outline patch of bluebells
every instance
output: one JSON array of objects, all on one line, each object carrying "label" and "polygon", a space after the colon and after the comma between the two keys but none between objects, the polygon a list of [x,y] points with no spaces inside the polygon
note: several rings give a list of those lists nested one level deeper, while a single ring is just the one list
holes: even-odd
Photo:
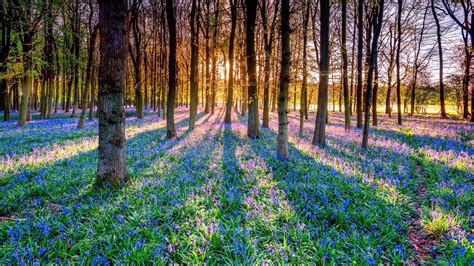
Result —
[{"label": "patch of bluebells", "polygon": [[[451,215],[459,224],[450,228],[433,253],[432,261],[464,264],[473,258],[472,236],[467,234],[469,212],[472,208],[472,145],[462,140],[464,131],[473,131],[472,125],[428,118],[409,117],[402,129],[386,117],[382,118],[378,128],[373,130],[369,140],[370,149],[364,153],[359,147],[361,131],[344,132],[341,114],[331,114],[327,129],[328,143],[326,150],[310,146],[310,137],[314,124],[314,118],[305,123],[304,138],[298,136],[298,119],[296,113],[290,113],[290,158],[286,163],[276,160],[276,116],[272,114],[270,129],[262,129],[260,140],[246,139],[246,118],[234,114],[232,127],[222,125],[223,111],[217,108],[216,115],[200,115],[195,130],[187,131],[187,109],[181,107],[176,114],[178,137],[171,140],[165,138],[165,123],[155,115],[146,116],[143,120],[127,119],[127,158],[132,184],[120,190],[93,189],[92,184],[95,175],[97,138],[96,122],[88,122],[83,130],[74,129],[78,119],[65,119],[34,122],[21,129],[12,123],[0,123],[0,136],[8,140],[0,149],[5,158],[0,161],[0,213],[11,218],[0,222],[0,258],[8,264],[22,263],[26,264],[65,263],[98,265],[161,263],[202,264],[265,264],[270,261],[279,264],[359,263],[372,265],[411,262],[415,254],[407,235],[417,200],[426,209],[436,208]],[[425,200],[417,199],[419,184],[426,186]],[[54,131],[48,135],[48,127]]]}]

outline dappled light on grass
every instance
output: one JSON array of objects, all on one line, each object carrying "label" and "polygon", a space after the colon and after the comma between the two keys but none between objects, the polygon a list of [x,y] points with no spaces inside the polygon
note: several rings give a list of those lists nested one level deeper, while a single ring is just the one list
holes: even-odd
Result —
[{"label": "dappled light on grass", "polygon": [[[438,243],[429,254],[431,262],[468,263],[473,255],[472,237],[469,233],[473,197],[472,180],[472,146],[461,131],[473,129],[462,123],[437,125],[432,132],[426,130],[432,119],[415,118],[420,130],[414,125],[410,133],[389,120],[373,130],[369,140],[369,149],[365,152],[360,149],[361,131],[343,132],[342,115],[330,113],[327,148],[323,149],[309,145],[314,119],[307,120],[303,139],[298,136],[298,116],[290,112],[290,158],[286,163],[276,159],[276,119],[271,117],[270,129],[262,129],[260,138],[252,141],[247,138],[246,118],[234,112],[232,125],[223,124],[224,111],[218,108],[215,115],[200,113],[194,131],[188,131],[187,109],[177,109],[177,138],[165,139],[164,122],[155,115],[127,122],[127,161],[132,184],[120,190],[93,189],[92,185],[96,166],[96,136],[82,135],[60,142],[53,138],[48,143],[29,152],[25,151],[2,162],[1,167],[8,170],[0,179],[0,216],[10,218],[0,220],[1,259],[9,262],[106,263],[165,263],[256,264],[271,262],[279,264],[336,263],[364,263],[413,262],[414,251],[408,237],[410,221],[417,215],[416,204],[421,204],[420,222],[424,231]],[[425,149],[448,153],[455,161],[437,160],[433,152]],[[428,191],[422,199],[418,192],[421,186]],[[62,119],[65,124],[74,124],[76,119]],[[443,129],[450,133],[443,137]]]}]

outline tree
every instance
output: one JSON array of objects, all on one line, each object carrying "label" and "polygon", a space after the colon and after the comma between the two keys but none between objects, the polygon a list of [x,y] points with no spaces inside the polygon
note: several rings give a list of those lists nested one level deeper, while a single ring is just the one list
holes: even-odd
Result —
[{"label": "tree", "polygon": [[211,114],[214,114],[215,110],[215,102],[217,86],[216,84],[217,68],[217,59],[216,55],[217,51],[217,41],[219,29],[219,23],[218,25],[219,17],[219,0],[215,0],[214,4],[214,15],[212,41],[211,57],[212,65],[211,70],[212,74],[211,87],[210,98],[210,102]]},{"label": "tree", "polygon": [[362,128],[362,89],[363,79],[362,75],[363,67],[363,61],[362,63],[363,57],[363,12],[364,0],[358,0],[357,19],[358,44],[357,55],[357,76],[356,99],[356,106],[357,124],[357,128]]},{"label": "tree", "polygon": [[278,119],[279,123],[278,126],[277,149],[277,156],[280,160],[284,160],[288,159],[288,120],[287,116],[288,112],[288,93],[290,73],[290,60],[291,56],[290,45],[290,34],[289,17],[290,13],[289,8],[289,0],[281,0],[281,34],[282,38],[281,49],[281,60],[280,83],[278,102]]},{"label": "tree", "polygon": [[397,40],[396,61],[396,72],[397,78],[396,76],[397,82],[396,86],[397,102],[397,113],[398,111],[397,117],[397,121],[398,125],[402,125],[401,106],[401,89],[400,68],[400,63],[401,41],[402,43],[401,37],[402,33],[401,32],[401,20],[403,4],[403,0],[398,0],[397,3],[398,3],[397,22]]},{"label": "tree", "polygon": [[441,113],[441,117],[446,118],[445,102],[444,91],[443,70],[443,53],[441,37],[441,31],[440,22],[436,12],[434,4],[434,0],[431,0],[431,7],[434,19],[436,24],[438,48],[439,56],[439,83],[440,99]]},{"label": "tree", "polygon": [[[449,0],[442,0],[443,5],[445,8],[448,14],[454,21],[462,30],[463,40],[464,44],[465,60],[463,84],[463,118],[467,120],[469,113],[468,109],[469,85],[471,77],[471,68],[472,50],[474,46],[474,15],[473,4],[471,0],[462,0],[454,2],[462,7],[462,14],[464,18],[464,22],[462,22],[456,17],[456,13],[453,9],[449,3]],[[474,86],[471,86],[471,115],[470,122],[474,122]],[[468,40],[468,34],[470,41],[470,45],[469,47]],[[469,21],[469,12],[470,14],[470,24]]]},{"label": "tree", "polygon": [[210,68],[210,43],[209,45],[210,39],[210,21],[211,17],[210,12],[210,5],[211,1],[209,0],[205,0],[205,18],[206,16],[204,33],[205,43],[205,95],[205,99],[202,100],[205,102],[205,113],[208,114],[210,113],[210,94],[211,77]]},{"label": "tree", "polygon": [[117,187],[127,183],[129,179],[126,166],[125,143],[125,119],[124,100],[125,80],[127,69],[127,60],[128,52],[127,45],[128,41],[127,16],[128,0],[99,0],[100,61],[99,70],[99,86],[98,109],[99,129],[98,164],[96,180],[96,185]]},{"label": "tree", "polygon": [[255,25],[257,9],[257,1],[251,0],[246,0],[246,12],[247,16],[246,21],[246,50],[247,64],[248,86],[248,123],[247,134],[249,138],[254,139],[259,137],[259,128],[258,105],[257,76],[256,78],[256,64],[255,41]]},{"label": "tree", "polygon": [[18,125],[21,126],[25,125],[26,121],[30,119],[30,92],[32,91],[33,83],[33,56],[32,58],[33,41],[39,27],[40,22],[42,18],[42,11],[35,15],[32,14],[35,7],[31,0],[28,0],[17,6],[20,10],[19,25],[22,53],[23,67],[22,90],[21,88],[22,94],[20,100],[20,109]]},{"label": "tree", "polygon": [[194,130],[197,112],[198,96],[198,58],[199,32],[198,28],[199,20],[199,14],[197,14],[197,5],[196,0],[193,0],[192,2],[190,22],[191,30],[191,59],[190,80],[191,84],[190,91],[190,111],[189,128]]},{"label": "tree", "polygon": [[[2,1],[1,6],[0,15],[1,33],[2,31],[1,40],[1,44],[2,46],[0,56],[0,73],[5,73],[7,70],[7,65],[9,53],[12,44],[11,40],[12,20],[12,16],[11,7],[7,1]],[[0,78],[0,110],[4,110],[4,121],[8,121],[10,117],[10,105],[7,80],[4,78]]]},{"label": "tree", "polygon": [[346,42],[347,20],[347,0],[342,0],[342,21],[341,44],[341,48],[343,68],[343,83],[344,105],[344,123],[346,131],[350,130],[350,110],[349,103],[350,97],[349,99],[348,76],[348,63]]},{"label": "tree", "polygon": [[[300,102],[300,121],[299,134],[301,138],[303,136],[304,126],[305,115],[307,115],[307,79],[308,75],[307,64],[307,47],[308,35],[307,30],[304,30],[303,37],[303,77],[301,89]],[[305,14],[303,20],[303,29],[307,29],[309,21],[310,4],[309,0],[305,0]]]},{"label": "tree", "polygon": [[422,60],[420,60],[420,53],[421,53],[424,34],[425,29],[426,25],[426,20],[428,11],[428,7],[427,7],[424,12],[421,30],[418,37],[415,36],[415,54],[413,72],[413,79],[412,84],[410,102],[411,100],[411,105],[410,114],[413,115],[415,110],[415,100],[418,75],[421,65],[426,58]]},{"label": "tree", "polygon": [[168,72],[169,75],[168,80],[168,97],[166,107],[166,118],[167,132],[166,137],[171,138],[176,137],[177,133],[176,132],[174,117],[175,106],[176,90],[176,80],[177,76],[176,59],[176,48],[177,44],[176,29],[176,23],[174,11],[173,0],[166,0],[166,16],[168,24],[169,38],[169,51]]},{"label": "tree", "polygon": [[327,115],[328,93],[329,64],[329,15],[330,9],[329,4],[329,0],[320,0],[320,70],[319,79],[318,102],[314,134],[312,144],[324,147],[325,145],[325,130]]},{"label": "tree", "polygon": [[79,128],[83,128],[87,109],[88,96],[93,97],[95,96],[91,92],[91,87],[95,85],[93,83],[91,86],[91,82],[93,74],[92,70],[93,68],[95,47],[98,34],[98,25],[93,26],[92,21],[94,12],[93,9],[93,2],[89,1],[90,14],[89,17],[89,29],[90,35],[88,47],[88,56],[86,69],[85,92],[83,92],[81,103],[81,114],[80,119],[77,126]]},{"label": "tree", "polygon": [[231,28],[229,40],[229,74],[227,88],[227,95],[225,115],[224,122],[227,123],[231,123],[232,108],[233,98],[233,94],[234,72],[234,43],[236,27],[237,17],[237,0],[231,0]]},{"label": "tree", "polygon": [[[378,41],[380,34],[382,24],[384,5],[384,0],[380,0],[379,2],[374,3],[373,10],[375,7],[377,11],[373,13],[370,23],[374,24],[372,28],[373,30],[373,37],[371,47],[368,76],[367,79],[366,94],[365,103],[366,107],[363,134],[362,144],[362,148],[366,149],[368,145],[368,138],[370,123],[370,106],[372,87],[374,71],[377,66],[378,46]],[[373,96],[376,97],[376,95]]]},{"label": "tree", "polygon": [[80,0],[74,0],[73,7],[73,19],[72,26],[74,59],[73,62],[73,73],[74,91],[74,95],[73,110],[71,116],[74,118],[78,109],[79,99],[79,83],[80,73],[79,75],[80,56],[81,42],[80,33],[81,29],[80,24],[80,16],[79,12]]},{"label": "tree", "polygon": [[45,84],[47,87],[47,101],[43,104],[47,105],[47,118],[50,119],[52,115],[53,107],[54,81],[53,83],[54,77],[54,73],[53,50],[54,43],[53,30],[53,23],[55,18],[52,11],[52,0],[47,0],[47,13],[45,17],[46,21],[45,34],[45,54],[46,60],[48,65],[46,67]]},{"label": "tree", "polygon": [[261,10],[262,24],[263,28],[264,50],[265,55],[264,70],[264,83],[263,87],[264,92],[263,111],[262,127],[269,127],[269,105],[270,97],[269,93],[270,85],[270,63],[272,55],[273,43],[277,14],[278,10],[279,0],[275,0],[274,5],[274,11],[272,23],[271,22],[269,33],[268,31],[266,9],[266,0],[263,0]]},{"label": "tree", "polygon": [[134,70],[135,84],[134,83],[135,95],[135,104],[137,116],[138,120],[143,118],[144,102],[142,86],[142,55],[143,47],[142,33],[140,29],[139,22],[139,15],[140,8],[142,4],[142,0],[133,0],[131,10],[131,28],[133,35],[134,45],[129,44],[129,48]]}]

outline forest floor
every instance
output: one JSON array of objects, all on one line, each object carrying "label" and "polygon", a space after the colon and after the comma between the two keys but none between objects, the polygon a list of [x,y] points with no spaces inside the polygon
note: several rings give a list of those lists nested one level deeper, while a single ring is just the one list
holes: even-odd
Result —
[{"label": "forest floor", "polygon": [[0,122],[0,264],[33,263],[73,263],[110,264],[154,262],[161,263],[259,264],[270,261],[276,264],[364,263],[371,264],[402,262],[420,264],[425,262],[471,264],[474,258],[473,228],[474,218],[474,125],[466,122],[440,119],[430,116],[404,116],[404,126],[396,126],[396,117],[379,116],[379,125],[371,130],[368,151],[360,149],[361,130],[344,131],[342,113],[330,113],[327,129],[327,145],[325,149],[310,146],[314,125],[314,113],[305,124],[305,137],[298,137],[298,113],[290,112],[290,159],[284,163],[276,159],[277,114],[272,112],[270,129],[262,129],[259,140],[249,140],[246,136],[246,118],[234,113],[232,126],[223,124],[223,109],[217,109],[215,115],[199,113],[196,130],[187,132],[187,108],[178,108],[176,115],[178,138],[165,139],[165,121],[150,113],[142,121],[130,116],[127,120],[127,159],[131,185],[119,190],[96,189],[92,187],[97,164],[97,121],[87,121],[84,129],[76,129],[77,118],[35,120],[20,128],[13,122]]}]

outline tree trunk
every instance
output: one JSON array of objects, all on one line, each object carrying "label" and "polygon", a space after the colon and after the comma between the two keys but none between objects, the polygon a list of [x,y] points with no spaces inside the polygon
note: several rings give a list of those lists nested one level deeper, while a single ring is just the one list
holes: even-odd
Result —
[{"label": "tree trunk", "polygon": [[20,99],[20,111],[18,125],[21,126],[25,125],[26,121],[29,120],[30,106],[29,104],[30,100],[30,94],[32,89],[33,83],[33,79],[30,72],[32,67],[32,58],[30,53],[32,46],[32,33],[26,32],[23,37],[23,47],[24,69],[24,76],[22,82],[22,93]]},{"label": "tree trunk", "polygon": [[350,130],[350,106],[349,102],[350,100],[349,96],[348,77],[348,63],[346,42],[347,20],[347,0],[342,0],[342,32],[341,37],[342,41],[341,46],[342,44],[342,50],[343,72],[343,83],[344,105],[344,125],[346,131]]},{"label": "tree trunk", "polygon": [[[88,57],[86,71],[85,88],[85,92],[83,95],[81,103],[81,114],[80,119],[77,126],[79,129],[84,127],[84,122],[87,110],[88,99],[91,94],[91,87],[95,86],[91,82],[93,73],[92,72],[94,59],[94,55],[95,45],[98,34],[98,26],[93,27],[90,24],[90,30],[92,30],[89,42],[88,51]],[[91,15],[93,12],[91,9]],[[92,14],[91,16],[91,22],[92,20]],[[92,3],[90,6],[92,7]]]},{"label": "tree trunk", "polygon": [[98,164],[96,180],[95,182],[96,186],[105,186],[118,187],[128,183],[129,179],[127,172],[125,148],[125,123],[124,94],[126,79],[128,50],[127,45],[128,41],[127,18],[128,0],[99,0],[100,61],[99,70],[99,86],[98,109],[99,129]]},{"label": "tree trunk", "polygon": [[[1,43],[2,47],[0,55],[1,56],[0,73],[5,73],[6,69],[6,64],[8,60],[8,57],[11,45],[11,21],[7,17],[2,14],[1,23],[1,33],[2,31]],[[0,79],[0,110],[4,111],[3,121],[8,121],[10,118],[10,97],[8,91],[8,84],[7,79]],[[2,10],[10,10],[9,6],[4,6],[8,3],[2,0]]]},{"label": "tree trunk", "polygon": [[197,108],[198,102],[197,100],[198,96],[198,55],[199,41],[199,13],[197,7],[196,0],[192,0],[192,5],[190,22],[191,28],[191,59],[190,80],[191,84],[190,95],[190,110],[189,129],[194,129],[197,112]]},{"label": "tree trunk", "polygon": [[290,43],[289,8],[289,0],[282,0],[281,15],[281,34],[282,38],[281,47],[281,61],[280,82],[280,86],[278,100],[278,119],[279,123],[278,126],[277,149],[277,157],[281,160],[288,160],[288,120],[287,116],[288,112],[288,93],[290,74],[290,57],[291,59]]},{"label": "tree trunk", "polygon": [[73,32],[74,54],[74,71],[73,75],[74,81],[74,99],[73,106],[72,117],[74,117],[78,108],[79,100],[79,78],[80,44],[80,29],[79,6],[79,0],[76,0],[75,3],[73,19]]},{"label": "tree trunk", "polygon": [[268,32],[266,10],[266,0],[263,0],[262,5],[261,12],[264,37],[263,35],[264,43],[264,51],[265,55],[264,64],[264,79],[263,90],[264,94],[263,105],[263,112],[262,127],[267,128],[269,127],[269,119],[270,97],[270,62],[272,54],[273,42],[274,29],[276,24],[276,20],[278,7],[278,0],[274,2],[275,8],[274,17],[272,23],[270,27],[270,32]]},{"label": "tree trunk", "polygon": [[237,14],[237,0],[231,0],[231,30],[229,40],[229,74],[227,86],[227,96],[225,116],[224,123],[231,123],[232,110],[233,96],[234,70],[234,41],[236,28]]},{"label": "tree trunk", "polygon": [[358,71],[357,75],[356,102],[357,128],[362,128],[362,89],[363,78],[362,74],[363,70],[363,61],[362,63],[363,57],[363,12],[364,0],[359,0],[358,3],[358,11],[357,9],[358,15],[357,21],[358,38],[357,61],[357,71]]},{"label": "tree trunk", "polygon": [[215,102],[217,86],[216,82],[217,70],[217,60],[216,55],[218,32],[219,26],[218,28],[219,22],[218,24],[219,18],[219,0],[217,0],[214,7],[215,13],[213,26],[212,47],[211,57],[212,61],[212,70],[211,68],[212,73],[211,90],[210,95],[211,99],[210,102],[211,114],[214,114],[215,110],[215,106],[216,102]]},{"label": "tree trunk", "polygon": [[[306,111],[307,103],[307,78],[308,74],[307,65],[307,45],[308,37],[307,30],[304,30],[303,37],[303,67],[302,71],[303,73],[301,90],[300,101],[300,111],[299,136],[303,138],[304,130],[304,125],[305,115],[307,119],[307,109]],[[303,29],[307,29],[309,21],[310,1],[305,1],[306,8],[305,9],[305,14],[303,24]]]},{"label": "tree trunk", "polygon": [[248,87],[248,123],[247,134],[249,138],[254,139],[259,137],[259,129],[258,104],[257,78],[256,76],[256,64],[255,41],[255,26],[257,6],[257,1],[251,0],[247,0],[246,3],[246,49],[247,65]]},{"label": "tree trunk", "polygon": [[400,63],[401,39],[401,18],[402,14],[403,0],[398,0],[398,5],[397,26],[397,40],[396,61],[396,68],[397,82],[396,86],[397,100],[397,113],[398,111],[397,117],[397,121],[398,125],[402,125],[401,106],[401,90],[400,69]]},{"label": "tree trunk", "polygon": [[[379,5],[375,8],[377,8],[377,12],[373,16],[371,23],[376,24],[372,28],[374,32],[371,47],[370,59],[369,64],[369,68],[367,80],[366,96],[365,100],[366,108],[364,125],[363,132],[362,144],[362,148],[366,149],[368,146],[368,139],[370,123],[370,106],[372,87],[374,72],[377,65],[378,43],[379,38],[382,25],[384,5],[384,0],[380,0],[379,4],[375,3],[374,5]],[[376,108],[376,106],[373,107]]]},{"label": "tree trunk", "polygon": [[443,52],[441,38],[441,33],[440,22],[437,15],[434,4],[434,0],[431,0],[431,7],[433,15],[436,25],[437,33],[437,37],[439,56],[439,83],[440,97],[441,117],[446,118],[445,100],[444,93],[443,71]]},{"label": "tree trunk", "polygon": [[176,77],[177,79],[176,70],[176,37],[176,24],[174,10],[174,6],[173,0],[166,0],[166,15],[168,24],[169,36],[169,57],[168,68],[169,72],[168,87],[168,92],[166,113],[167,135],[166,133],[167,138],[171,138],[176,137],[177,134],[175,126],[174,115],[175,108],[176,88]]},{"label": "tree trunk", "polygon": [[317,113],[316,118],[314,136],[312,141],[313,145],[325,146],[325,129],[327,117],[328,92],[329,58],[329,13],[330,11],[329,0],[320,0],[320,65],[320,70]]}]

